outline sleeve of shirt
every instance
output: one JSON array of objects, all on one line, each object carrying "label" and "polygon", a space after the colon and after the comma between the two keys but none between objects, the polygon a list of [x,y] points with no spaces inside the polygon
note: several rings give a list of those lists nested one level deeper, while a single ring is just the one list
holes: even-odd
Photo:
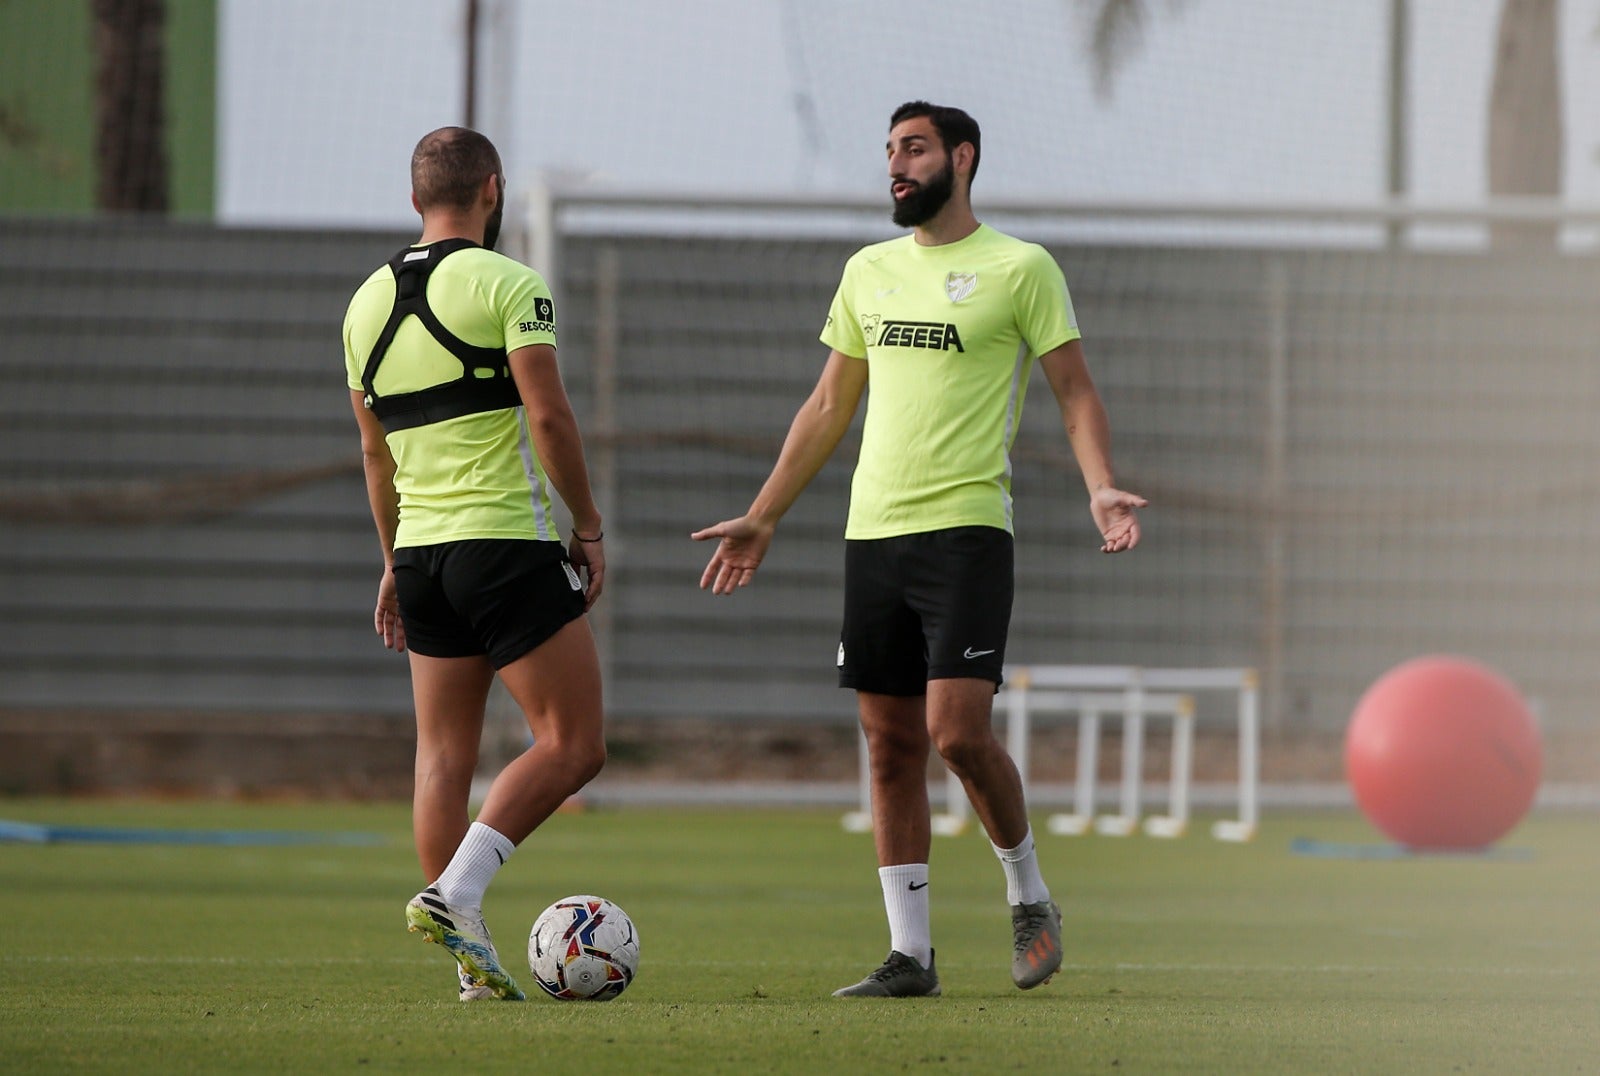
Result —
[{"label": "sleeve of shirt", "polygon": [[491,292],[491,304],[503,327],[505,346],[508,353],[523,347],[540,344],[557,346],[556,319],[552,294],[546,282],[537,271],[505,258],[505,274],[497,280]]},{"label": "sleeve of shirt", "polygon": [[1015,317],[1021,334],[1035,356],[1042,355],[1081,336],[1069,291],[1062,273],[1054,258],[1042,247],[1030,243],[1020,264],[1012,291]]},{"label": "sleeve of shirt", "polygon": [[348,303],[342,327],[342,332],[348,388],[359,391],[364,388],[362,380],[366,365],[392,307],[394,295],[394,278],[388,266],[384,265],[375,270],[356,290]]},{"label": "sleeve of shirt", "polygon": [[362,376],[365,364],[365,357],[356,352],[352,339],[352,312],[354,304],[352,299],[351,309],[347,309],[342,328],[342,335],[347,378],[347,388],[358,392],[363,389]]},{"label": "sleeve of shirt", "polygon": [[866,340],[852,304],[854,294],[855,260],[853,257],[846,265],[828,313],[827,320],[819,338],[828,347],[850,357],[865,359],[867,354]]}]

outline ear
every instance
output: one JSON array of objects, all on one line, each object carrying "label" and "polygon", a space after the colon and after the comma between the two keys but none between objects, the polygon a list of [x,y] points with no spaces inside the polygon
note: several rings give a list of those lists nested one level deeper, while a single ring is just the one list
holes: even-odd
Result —
[{"label": "ear", "polygon": [[499,175],[491,174],[485,180],[480,190],[480,199],[483,204],[492,209],[500,201]]},{"label": "ear", "polygon": [[411,203],[415,211],[420,215],[422,215],[422,207],[415,191],[413,190],[410,197]]},{"label": "ear", "polygon": [[961,142],[953,150],[951,156],[956,173],[970,180],[972,167],[975,152],[974,146],[969,142]]}]

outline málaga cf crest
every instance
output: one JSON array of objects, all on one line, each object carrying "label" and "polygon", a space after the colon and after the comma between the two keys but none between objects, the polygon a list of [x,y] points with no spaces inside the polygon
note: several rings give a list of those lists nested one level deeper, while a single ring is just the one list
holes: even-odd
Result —
[{"label": "m\u00e1laga cf crest", "polygon": [[952,271],[946,277],[945,286],[948,297],[953,302],[959,302],[971,295],[977,286],[977,274],[972,272],[956,272]]}]

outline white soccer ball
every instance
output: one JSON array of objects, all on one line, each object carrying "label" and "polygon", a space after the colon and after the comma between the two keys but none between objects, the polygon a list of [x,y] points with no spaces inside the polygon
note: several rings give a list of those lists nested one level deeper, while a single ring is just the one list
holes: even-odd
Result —
[{"label": "white soccer ball", "polygon": [[621,994],[633,980],[639,960],[639,937],[630,917],[615,903],[594,895],[575,895],[555,902],[537,918],[530,933],[528,947],[529,966],[537,983],[549,996],[564,1000],[609,1000]]}]

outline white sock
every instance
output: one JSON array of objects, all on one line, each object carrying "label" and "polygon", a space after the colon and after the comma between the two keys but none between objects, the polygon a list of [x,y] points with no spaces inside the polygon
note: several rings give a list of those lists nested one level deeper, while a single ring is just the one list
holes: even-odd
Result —
[{"label": "white sock", "polygon": [[1050,900],[1050,894],[1040,872],[1031,826],[1023,840],[1015,848],[1004,849],[996,845],[992,846],[1003,867],[1007,884],[1007,900],[1010,905],[1039,903]]},{"label": "white sock", "polygon": [[447,904],[472,909],[481,909],[484,894],[493,876],[510,857],[516,847],[509,839],[485,824],[474,822],[444,871],[434,884]]},{"label": "white sock", "polygon": [[928,864],[905,864],[879,868],[879,873],[891,935],[891,948],[915,959],[926,969],[930,964],[932,957],[928,886]]}]

